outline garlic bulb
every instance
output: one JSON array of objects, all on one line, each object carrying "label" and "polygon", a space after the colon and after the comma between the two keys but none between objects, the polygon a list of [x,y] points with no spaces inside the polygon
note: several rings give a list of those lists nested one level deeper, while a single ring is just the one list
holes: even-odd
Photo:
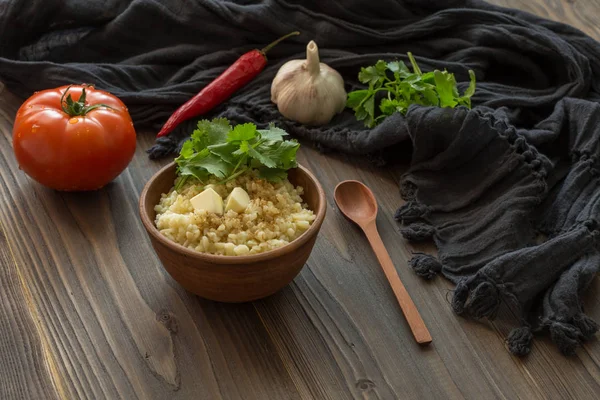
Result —
[{"label": "garlic bulb", "polygon": [[320,63],[317,44],[311,40],[307,46],[307,60],[291,60],[284,64],[279,70],[272,83],[271,90],[271,101],[277,105],[280,113],[287,118],[308,125],[323,125],[328,123],[334,115],[341,112],[345,107],[347,95],[341,75],[335,70],[324,63]]}]

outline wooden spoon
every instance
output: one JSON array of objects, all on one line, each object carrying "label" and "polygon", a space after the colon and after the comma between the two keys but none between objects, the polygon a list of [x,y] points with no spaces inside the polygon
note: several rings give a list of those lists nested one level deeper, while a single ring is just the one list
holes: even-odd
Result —
[{"label": "wooden spoon", "polygon": [[376,200],[371,190],[360,181],[348,180],[339,183],[335,189],[334,198],[338,207],[346,217],[361,227],[368,239],[380,263],[398,301],[417,343],[426,345],[432,341],[430,334],[416,307],[401,281],[390,257],[379,235],[376,224],[376,219],[378,208]]}]

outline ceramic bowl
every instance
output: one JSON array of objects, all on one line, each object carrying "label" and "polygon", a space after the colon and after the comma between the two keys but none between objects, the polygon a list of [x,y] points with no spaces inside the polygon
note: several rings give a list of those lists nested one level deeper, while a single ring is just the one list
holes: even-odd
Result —
[{"label": "ceramic bowl", "polygon": [[159,202],[162,193],[166,193],[172,188],[176,175],[176,163],[170,163],[156,173],[146,184],[140,197],[139,206],[140,216],[154,249],[162,264],[171,277],[187,290],[201,297],[215,301],[236,303],[256,300],[273,294],[285,287],[296,277],[306,262],[312,250],[326,214],[326,199],[323,189],[312,173],[302,166],[289,170],[288,177],[291,183],[304,188],[303,200],[315,214],[316,218],[307,231],[290,243],[277,249],[258,254],[243,256],[225,256],[202,253],[178,244],[161,234],[154,224],[155,218],[154,206]]}]

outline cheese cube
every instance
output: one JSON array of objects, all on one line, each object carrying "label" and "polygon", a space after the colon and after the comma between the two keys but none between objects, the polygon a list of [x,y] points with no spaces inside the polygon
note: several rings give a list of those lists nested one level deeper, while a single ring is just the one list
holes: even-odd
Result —
[{"label": "cheese cube", "polygon": [[250,202],[249,194],[243,189],[239,187],[235,187],[232,191],[228,197],[227,196],[225,210],[226,211],[232,210],[238,213],[243,213]]},{"label": "cheese cube", "polygon": [[208,188],[192,198],[190,201],[192,205],[195,210],[205,210],[210,213],[214,213],[219,215],[223,215],[223,201],[220,195],[212,188]]}]

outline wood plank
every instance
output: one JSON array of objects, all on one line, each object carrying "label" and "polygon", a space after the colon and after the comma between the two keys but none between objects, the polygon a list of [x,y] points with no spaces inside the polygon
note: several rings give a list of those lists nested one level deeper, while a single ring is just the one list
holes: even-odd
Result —
[{"label": "wood plank", "polygon": [[30,308],[35,301],[24,287],[15,264],[15,259],[11,249],[8,245],[7,238],[9,232],[4,225],[0,223],[0,368],[0,399],[33,399],[40,398],[53,399],[58,398],[58,388],[53,385],[53,377],[56,372],[55,360],[48,346],[40,332],[41,328],[36,315],[32,315]]}]

